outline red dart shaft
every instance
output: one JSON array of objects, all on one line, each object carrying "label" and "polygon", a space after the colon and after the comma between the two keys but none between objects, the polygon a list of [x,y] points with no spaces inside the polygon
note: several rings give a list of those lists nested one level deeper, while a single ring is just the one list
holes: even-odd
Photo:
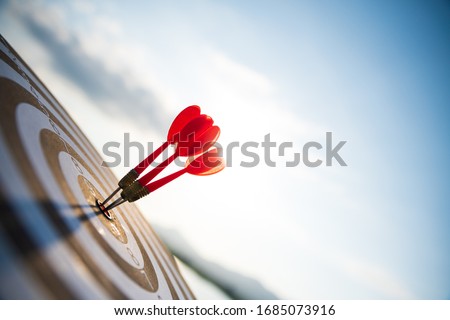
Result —
[{"label": "red dart shaft", "polygon": [[159,156],[162,152],[164,150],[169,146],[170,142],[168,141],[166,141],[157,149],[146,158],[137,165],[134,169],[138,174],[139,175]]},{"label": "red dart shaft", "polygon": [[180,170],[167,176],[162,178],[147,185],[144,187],[150,192],[152,192],[156,190],[161,187],[177,178],[187,172],[187,170],[188,169],[184,168]]},{"label": "red dart shaft", "polygon": [[144,186],[146,185],[154,178],[165,168],[177,157],[178,157],[179,153],[178,148],[173,155],[168,158],[156,167],[141,178],[138,180],[141,185]]},{"label": "red dart shaft", "polygon": [[[159,180],[149,183],[147,183],[141,179],[134,182],[123,190],[121,194],[122,201],[119,199],[112,204],[108,208],[113,208],[118,205],[119,205],[125,201],[133,202],[151,193],[185,173],[187,172],[194,175],[208,175],[216,173],[222,170],[225,166],[223,159],[219,156],[217,148],[215,148],[208,151],[202,155],[190,161],[189,158],[186,162],[186,167]],[[146,180],[149,182],[148,178],[152,178],[158,174],[172,160],[178,155],[174,154],[171,158],[167,159],[164,163],[160,164],[155,170],[157,170],[156,174],[152,171],[152,176],[148,176]],[[211,157],[217,160],[213,163],[210,163]]]}]

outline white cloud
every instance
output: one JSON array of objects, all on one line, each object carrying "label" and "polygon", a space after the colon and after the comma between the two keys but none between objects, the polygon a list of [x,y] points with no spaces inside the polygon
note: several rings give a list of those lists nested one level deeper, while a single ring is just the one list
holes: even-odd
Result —
[{"label": "white cloud", "polygon": [[268,77],[250,68],[231,59],[222,52],[212,51],[210,55],[211,62],[220,74],[222,80],[231,86],[237,89],[240,89],[248,94],[254,95],[256,93],[263,94],[264,96],[273,94],[275,90],[274,84],[268,79]]},{"label": "white cloud", "polygon": [[350,276],[369,288],[390,299],[417,299],[417,297],[409,290],[393,275],[389,271],[374,263],[366,263],[350,257],[342,257],[339,260],[344,271]]},{"label": "white cloud", "polygon": [[74,0],[70,2],[75,11],[80,13],[85,14],[91,15],[95,13],[97,11],[94,4],[90,1],[84,0]]}]

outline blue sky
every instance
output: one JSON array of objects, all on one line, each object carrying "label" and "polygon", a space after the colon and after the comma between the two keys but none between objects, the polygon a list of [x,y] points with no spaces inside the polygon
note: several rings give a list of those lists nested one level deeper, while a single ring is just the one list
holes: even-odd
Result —
[{"label": "blue sky", "polygon": [[[444,1],[282,1],[192,1],[143,2],[125,6],[119,1],[3,2],[1,9],[0,30],[57,96],[100,151],[107,141],[123,141],[123,132],[130,132],[132,138],[143,143],[162,141],[173,116],[186,106],[198,103],[222,128],[221,143],[253,141],[261,142],[268,132],[276,142],[292,141],[297,152],[308,141],[325,142],[325,131],[333,132],[334,141],[347,141],[341,153],[348,166],[286,168],[284,158],[277,158],[277,167],[242,168],[236,165],[244,158],[236,149],[233,153],[233,166],[211,178],[184,177],[140,202],[141,208],[154,223],[177,230],[201,255],[226,267],[254,277],[279,296],[286,298],[448,298],[450,294],[449,226],[450,222],[447,197],[449,188],[448,106],[450,99],[450,5]],[[119,177],[130,168],[113,168]],[[204,197],[199,203],[198,189]]]}]

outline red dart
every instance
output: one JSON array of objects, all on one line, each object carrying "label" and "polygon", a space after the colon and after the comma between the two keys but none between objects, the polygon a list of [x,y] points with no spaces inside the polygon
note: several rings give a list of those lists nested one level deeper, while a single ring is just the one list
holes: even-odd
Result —
[{"label": "red dart", "polygon": [[[152,170],[138,180],[130,183],[124,187],[121,195],[122,199],[119,198],[109,205],[106,210],[108,210],[124,202],[124,194],[129,196],[138,192],[138,190],[145,191],[144,187],[176,158],[179,156],[193,156],[208,150],[217,140],[220,134],[220,128],[217,126],[212,126],[213,122],[212,118],[206,115],[200,115],[189,122],[180,132],[176,149],[173,155],[168,158]],[[107,200],[113,197],[109,196]],[[118,192],[117,189],[114,194]],[[107,202],[106,200],[102,205]]]},{"label": "red dart", "polygon": [[199,116],[201,111],[200,107],[196,105],[193,105],[186,108],[179,113],[172,123],[169,129],[167,137],[167,141],[165,142],[157,149],[146,158],[142,161],[133,169],[128,172],[118,183],[119,187],[109,196],[102,202],[103,205],[113,198],[115,194],[136,180],[141,173],[170,145],[168,144],[174,144],[178,142],[180,135],[180,131],[193,119]]}]

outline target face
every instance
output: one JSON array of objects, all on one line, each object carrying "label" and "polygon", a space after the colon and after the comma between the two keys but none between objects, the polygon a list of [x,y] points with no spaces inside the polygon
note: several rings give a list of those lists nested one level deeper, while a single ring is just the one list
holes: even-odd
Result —
[{"label": "target face", "polygon": [[117,179],[108,168],[101,167],[102,159],[66,112],[4,39],[0,37],[0,197],[0,298],[121,299],[190,299],[194,297],[180,274],[174,259],[135,206],[128,203],[111,211],[112,219],[106,218],[96,205],[97,200],[102,201],[117,185]]}]

